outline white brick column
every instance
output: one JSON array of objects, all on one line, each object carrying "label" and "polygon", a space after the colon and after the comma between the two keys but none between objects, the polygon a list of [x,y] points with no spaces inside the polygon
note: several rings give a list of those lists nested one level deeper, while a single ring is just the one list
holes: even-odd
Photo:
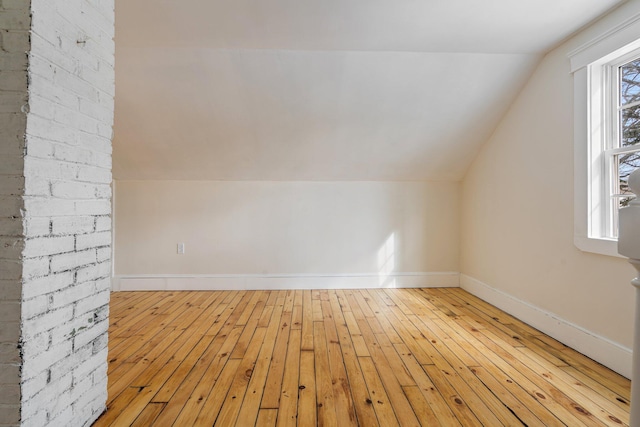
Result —
[{"label": "white brick column", "polygon": [[0,258],[1,283],[0,294],[0,347],[0,425],[45,426],[89,426],[105,409],[106,391],[108,307],[110,290],[111,260],[111,148],[114,88],[114,0],[0,0],[0,25],[2,48],[0,52],[0,112],[2,144],[0,148]]}]

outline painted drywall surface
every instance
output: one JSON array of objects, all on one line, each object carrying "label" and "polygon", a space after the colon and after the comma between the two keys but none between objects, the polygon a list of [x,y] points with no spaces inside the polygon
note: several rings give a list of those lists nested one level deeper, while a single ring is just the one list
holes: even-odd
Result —
[{"label": "painted drywall surface", "polygon": [[457,53],[246,50],[219,50],[194,47],[174,49],[160,48],[127,48],[118,44],[114,150],[114,178],[120,180],[315,181],[459,181],[473,158],[473,153],[489,136],[539,61],[540,54],[479,54]]},{"label": "painted drywall surface", "polygon": [[459,0],[445,1],[327,0],[320,2],[292,2],[288,0],[237,1],[167,0],[117,0],[116,113],[114,147],[114,178],[121,180],[428,181],[459,181],[473,159],[473,154],[490,135],[546,50],[600,14],[625,0]]},{"label": "painted drywall surface", "polygon": [[178,2],[167,0],[118,0],[116,4],[118,12],[116,33],[118,44],[125,47],[183,47],[202,46],[225,49],[256,49],[324,51],[471,52],[493,53],[542,52],[583,25],[624,0],[518,0],[485,0],[481,2],[470,0],[395,2],[380,0],[328,0],[321,2],[292,2],[285,0],[264,0],[258,3],[247,0],[228,2],[185,0]]},{"label": "painted drywall surface", "polygon": [[480,152],[465,177],[462,190],[461,253],[462,272],[508,294],[552,313],[587,330],[627,347],[632,345],[634,293],[630,281],[635,272],[623,259],[582,252],[573,245],[573,84],[567,53],[596,37],[640,9],[636,1],[622,7],[554,50],[545,57],[493,135]]},{"label": "painted drywall surface", "polygon": [[[385,268],[390,268],[379,255],[386,260],[392,255],[394,272],[431,272],[458,271],[459,183],[375,182],[223,182],[201,181],[117,181],[115,188],[115,275],[157,274],[345,274],[378,273]],[[177,245],[185,242],[185,255],[177,255]]]}]

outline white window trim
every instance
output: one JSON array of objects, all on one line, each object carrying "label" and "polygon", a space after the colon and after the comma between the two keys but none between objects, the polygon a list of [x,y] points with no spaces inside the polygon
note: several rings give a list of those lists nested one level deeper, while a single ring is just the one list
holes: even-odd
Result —
[{"label": "white window trim", "polygon": [[[601,65],[609,63],[615,58],[633,50],[640,49],[640,14],[636,14],[604,34],[573,51],[569,54],[574,81],[574,244],[583,251],[618,257],[617,239],[603,237],[603,227],[606,221],[600,214],[605,211],[599,205],[603,199],[607,171],[602,160],[605,137],[605,129],[602,125],[608,113],[601,107],[605,104],[601,102],[591,102],[591,94],[595,88],[602,88],[603,73],[608,69]],[[608,96],[601,93],[600,96]]]}]

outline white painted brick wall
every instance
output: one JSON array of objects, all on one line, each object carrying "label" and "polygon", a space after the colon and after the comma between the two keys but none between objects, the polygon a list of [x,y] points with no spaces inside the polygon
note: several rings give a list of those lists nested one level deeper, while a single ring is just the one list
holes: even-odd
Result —
[{"label": "white painted brick wall", "polygon": [[[0,231],[5,230],[7,235],[0,235],[0,257],[22,252],[21,272],[10,263],[3,267],[22,281],[21,321],[23,346],[21,410],[21,426],[89,426],[105,409],[109,288],[111,269],[111,146],[114,86],[114,0],[31,0],[31,45],[24,50],[29,50],[29,107],[26,122],[26,147],[15,151],[18,157],[26,151],[23,158],[0,167],[25,178],[0,183],[0,197],[23,196],[14,203],[9,199],[9,205],[24,209],[23,227],[18,229],[7,221],[0,221]],[[0,69],[1,76],[0,93],[4,86],[27,84],[18,60],[0,56],[0,65],[11,61],[12,67]],[[16,121],[13,117],[1,117],[12,97],[0,94],[0,124]],[[24,48],[20,41],[3,35],[2,40]],[[23,4],[17,0],[0,0],[2,6]],[[29,15],[24,13],[12,14],[11,23]]]},{"label": "white painted brick wall", "polygon": [[57,217],[51,219],[51,234],[56,235],[71,235],[75,233],[91,233],[95,228],[95,224],[96,218],[92,216],[72,216],[68,217]]},{"label": "white painted brick wall", "polygon": [[94,264],[96,263],[96,250],[93,248],[85,250],[79,252],[77,248],[74,252],[65,253],[52,256],[50,262],[50,267],[52,274],[75,269],[79,267]]},{"label": "white painted brick wall", "polygon": [[0,0],[0,323],[0,426],[89,426],[105,408],[107,376],[107,345],[111,260],[111,147],[114,87],[114,0]]},{"label": "white painted brick wall", "polygon": [[[75,277],[74,276],[74,272],[70,271],[56,274],[51,274],[39,278],[35,278],[25,282],[23,285],[22,294],[24,299],[28,300],[40,295],[47,295],[64,289],[74,284]],[[27,308],[23,306],[23,312]]]}]

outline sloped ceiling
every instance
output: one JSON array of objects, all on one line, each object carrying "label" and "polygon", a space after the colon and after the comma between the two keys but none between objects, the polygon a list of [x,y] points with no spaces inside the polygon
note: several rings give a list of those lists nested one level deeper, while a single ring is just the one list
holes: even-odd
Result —
[{"label": "sloped ceiling", "polygon": [[460,180],[481,144],[487,139],[543,54],[567,36],[622,1],[616,0],[350,0],[234,0],[117,0],[116,5],[116,113],[114,145],[114,178],[121,179],[268,180]]}]

